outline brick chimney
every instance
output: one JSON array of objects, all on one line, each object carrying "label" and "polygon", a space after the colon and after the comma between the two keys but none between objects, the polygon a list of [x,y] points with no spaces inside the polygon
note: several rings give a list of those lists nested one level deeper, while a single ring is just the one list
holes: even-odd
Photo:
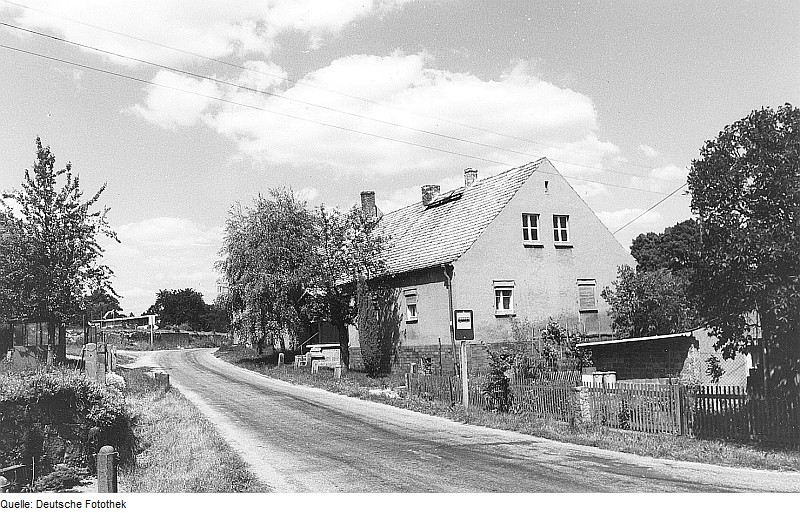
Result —
[{"label": "brick chimney", "polygon": [[424,206],[428,206],[432,202],[435,197],[439,195],[440,189],[440,185],[424,185],[421,187],[422,193],[422,202]]},{"label": "brick chimney", "polygon": [[376,217],[377,214],[377,210],[375,202],[375,191],[363,191],[360,193],[361,197],[361,203],[363,212],[369,217]]},{"label": "brick chimney", "polygon": [[468,187],[472,185],[477,179],[478,170],[471,168],[466,168],[464,171],[465,186]]}]

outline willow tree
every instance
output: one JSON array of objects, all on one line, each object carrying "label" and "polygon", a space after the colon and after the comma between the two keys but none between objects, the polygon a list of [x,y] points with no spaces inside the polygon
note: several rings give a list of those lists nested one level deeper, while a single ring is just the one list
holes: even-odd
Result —
[{"label": "willow tree", "polygon": [[308,310],[311,303],[315,254],[314,240],[315,226],[314,217],[305,204],[296,198],[291,190],[272,189],[268,197],[259,195],[251,207],[234,206],[229,213],[221,255],[224,259],[217,263],[229,286],[227,300],[232,316],[232,329],[247,339],[254,341],[260,352],[268,342],[283,346],[287,339],[291,348],[302,343],[308,327]]}]

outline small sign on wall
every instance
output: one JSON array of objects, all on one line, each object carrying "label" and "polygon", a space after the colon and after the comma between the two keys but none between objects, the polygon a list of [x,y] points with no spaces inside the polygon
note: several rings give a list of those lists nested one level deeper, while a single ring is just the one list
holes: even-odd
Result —
[{"label": "small sign on wall", "polygon": [[455,340],[474,340],[474,335],[473,310],[454,310]]}]

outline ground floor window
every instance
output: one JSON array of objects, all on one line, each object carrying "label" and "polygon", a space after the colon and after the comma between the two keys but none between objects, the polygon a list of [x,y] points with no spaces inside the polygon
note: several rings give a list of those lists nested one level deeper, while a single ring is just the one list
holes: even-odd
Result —
[{"label": "ground floor window", "polygon": [[495,315],[501,316],[514,315],[514,282],[511,280],[497,280],[493,281],[495,301]]}]

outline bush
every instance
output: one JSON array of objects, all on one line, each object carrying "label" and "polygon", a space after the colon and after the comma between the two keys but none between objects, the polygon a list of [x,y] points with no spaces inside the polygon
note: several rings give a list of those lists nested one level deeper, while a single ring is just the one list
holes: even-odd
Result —
[{"label": "bush", "polygon": [[133,442],[130,416],[121,393],[117,389],[100,385],[79,373],[63,370],[48,373],[40,372],[24,375],[0,375],[0,417],[2,424],[0,431],[0,467],[21,463],[29,465],[33,459],[38,476],[49,473],[59,464],[93,468],[95,452],[104,445],[112,445],[118,450],[123,460],[130,456]]},{"label": "bush", "polygon": [[503,353],[496,353],[487,348],[486,348],[489,358],[489,371],[481,387],[481,393],[486,398],[488,410],[498,412],[508,412],[512,403],[513,395],[510,386],[510,381],[507,373],[512,369],[514,361],[514,355]]}]

